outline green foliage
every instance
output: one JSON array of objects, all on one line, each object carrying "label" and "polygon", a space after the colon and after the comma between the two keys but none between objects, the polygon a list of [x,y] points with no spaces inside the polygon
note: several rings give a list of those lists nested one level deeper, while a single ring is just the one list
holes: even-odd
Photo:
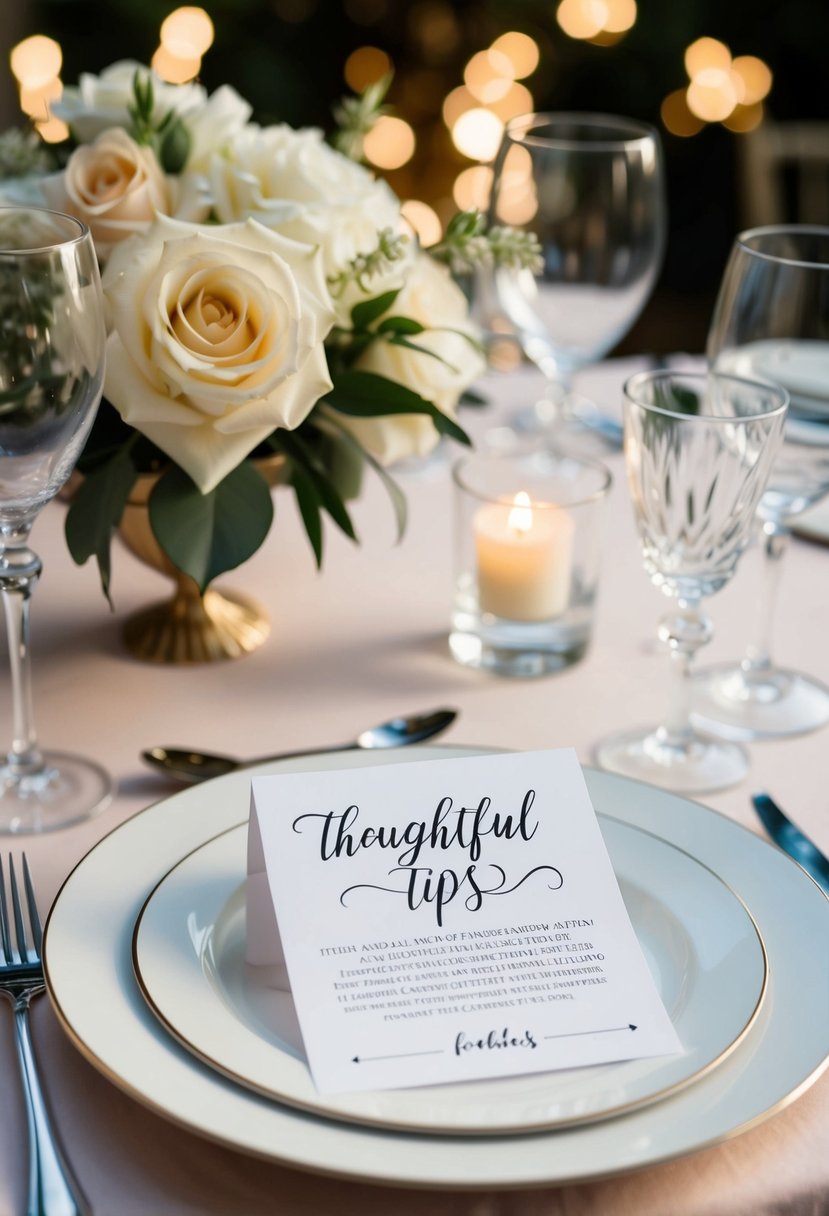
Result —
[{"label": "green foliage", "polygon": [[112,532],[117,528],[138,474],[132,459],[131,447],[126,445],[84,478],[73,497],[65,522],[65,535],[71,556],[78,565],[83,565],[92,555],[97,559],[103,591],[112,607],[110,592],[111,567],[110,550]]}]

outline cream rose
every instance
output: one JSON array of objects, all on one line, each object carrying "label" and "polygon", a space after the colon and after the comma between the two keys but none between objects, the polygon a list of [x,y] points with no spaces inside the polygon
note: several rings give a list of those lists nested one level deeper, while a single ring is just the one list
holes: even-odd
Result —
[{"label": "cream rose", "polygon": [[332,276],[345,268],[357,254],[369,252],[377,248],[378,231],[386,227],[397,231],[400,225],[399,202],[386,183],[376,180],[370,172],[325,144],[321,132],[313,129],[294,130],[284,124],[263,128],[251,124],[241,131],[223,156],[215,155],[210,159],[209,178],[215,212],[221,221],[229,222],[251,217],[273,230],[321,248],[326,275]]},{"label": "cream rose", "polygon": [[204,494],[210,491],[277,427],[296,428],[331,385],[323,344],[335,318],[318,251],[274,234],[252,220],[222,228],[186,224],[160,216],[146,234],[118,247],[105,272],[104,285],[114,327],[108,341],[105,394],[127,422],[144,434],[186,471]]},{"label": "cream rose", "polygon": [[50,205],[58,210],[70,213],[88,225],[100,258],[106,258],[114,246],[128,237],[144,230],[155,218],[156,213],[169,214],[173,208],[172,191],[151,149],[140,146],[121,128],[104,131],[91,145],[78,147],[70,157],[64,172],[44,178],[41,188]]},{"label": "cream rose", "polygon": [[[445,267],[421,252],[414,263],[405,284],[387,314],[410,318],[427,327],[425,332],[412,337],[410,341],[432,353],[422,353],[380,338],[371,344],[355,365],[355,369],[376,373],[406,386],[437,406],[442,412],[454,418],[460,394],[485,370],[485,362],[476,344],[474,327],[470,324],[465,297]],[[389,415],[362,419],[340,416],[340,420],[369,452],[385,465],[412,456],[425,456],[436,446],[439,436],[427,415]]]}]

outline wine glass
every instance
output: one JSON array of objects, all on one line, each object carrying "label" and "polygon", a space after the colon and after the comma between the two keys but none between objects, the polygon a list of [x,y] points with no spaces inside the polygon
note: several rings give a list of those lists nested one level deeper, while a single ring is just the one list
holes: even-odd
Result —
[{"label": "wine glass", "polygon": [[646,568],[652,582],[677,603],[661,622],[658,637],[669,647],[674,675],[673,697],[663,724],[654,729],[632,731],[601,742],[596,757],[604,768],[678,791],[693,792],[723,788],[740,780],[747,772],[747,756],[737,744],[698,735],[691,725],[689,668],[696,651],[711,638],[711,623],[700,611],[700,600],[726,586],[749,539],[757,505],[782,438],[788,398],[782,387],[720,374],[681,374],[664,371],[635,374],[625,385],[625,454],[629,485]]},{"label": "wine glass", "polygon": [[41,561],[29,547],[29,533],[39,512],[67,481],[91,426],[102,392],[106,335],[98,267],[90,233],[77,219],[50,211],[0,207],[0,588],[5,614],[11,672],[13,741],[0,770],[0,832],[42,832],[82,820],[101,809],[111,796],[111,782],[100,766],[77,757],[40,750],[33,725],[29,646],[29,604],[41,570]]},{"label": "wine glass", "polygon": [[700,672],[695,681],[694,714],[707,728],[734,739],[777,738],[809,731],[829,722],[829,689],[802,673],[778,668],[771,659],[771,635],[775,593],[790,532],[788,521],[829,493],[829,228],[794,225],[760,228],[743,233],[736,239],[721,286],[708,339],[708,360],[716,368],[781,383],[789,392],[791,401],[783,446],[757,510],[765,573],[755,633],[741,662],[726,663]]},{"label": "wine glass", "polygon": [[612,420],[603,418],[593,403],[572,395],[572,374],[603,357],[628,331],[651,294],[664,255],[666,218],[663,160],[658,132],[644,123],[621,117],[584,113],[538,113],[515,118],[508,124],[495,162],[489,222],[527,228],[536,234],[542,252],[535,270],[499,268],[494,272],[495,296],[528,359],[537,365],[548,381],[547,398],[515,421],[520,429],[538,429],[550,423],[554,428],[570,418],[600,429],[605,422],[609,438],[621,438],[621,428]]}]

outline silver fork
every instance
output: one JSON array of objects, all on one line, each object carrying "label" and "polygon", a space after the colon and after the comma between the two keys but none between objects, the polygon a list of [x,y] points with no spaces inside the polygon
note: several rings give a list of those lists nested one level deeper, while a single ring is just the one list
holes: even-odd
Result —
[{"label": "silver fork", "polygon": [[0,992],[8,998],[13,1007],[18,1058],[23,1085],[30,1147],[27,1216],[88,1216],[89,1207],[57,1145],[40,1085],[30,1034],[28,1013],[31,1000],[45,990],[41,951],[42,933],[29,868],[23,854],[23,877],[30,930],[28,939],[12,856],[8,860],[15,945],[12,944],[12,923],[9,916],[2,862],[0,857]]}]

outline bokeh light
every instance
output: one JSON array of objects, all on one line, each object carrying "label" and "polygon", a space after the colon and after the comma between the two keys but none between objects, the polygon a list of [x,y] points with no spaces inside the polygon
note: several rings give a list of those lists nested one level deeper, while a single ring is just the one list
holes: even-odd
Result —
[{"label": "bokeh light", "polygon": [[55,77],[44,85],[33,88],[23,85],[20,90],[20,106],[24,113],[40,122],[46,122],[49,118],[49,104],[59,99],[63,91],[63,86],[59,78]]},{"label": "bokeh light", "polygon": [[438,242],[443,234],[443,228],[439,217],[433,208],[421,200],[407,199],[401,205],[401,215],[424,247],[428,247]]},{"label": "bokeh light", "polygon": [[344,69],[344,76],[347,84],[356,93],[361,93],[392,70],[392,62],[387,53],[378,47],[366,45],[357,49],[348,56]]},{"label": "bokeh light", "polygon": [[605,0],[562,0],[556,14],[558,23],[564,32],[572,38],[584,40],[594,37],[603,29],[609,13],[608,6]]},{"label": "bokeh light", "polygon": [[761,101],[747,105],[738,105],[732,113],[722,122],[728,129],[736,133],[746,133],[756,129],[762,122],[764,118],[764,107]]},{"label": "bokeh light", "polygon": [[36,122],[36,129],[43,140],[48,143],[60,143],[68,139],[70,132],[68,126],[61,120],[55,117],[51,117],[44,122]]},{"label": "bokeh light", "polygon": [[686,95],[686,89],[682,88],[676,90],[667,96],[663,101],[660,108],[660,114],[664,126],[671,134],[681,137],[690,137],[697,134],[704,127],[705,123],[690,111]]},{"label": "bokeh light", "polygon": [[199,73],[201,66],[201,58],[182,59],[172,54],[164,45],[158,47],[151,60],[151,66],[158,76],[166,82],[174,84],[182,84],[193,80]]},{"label": "bokeh light", "polygon": [[443,120],[448,129],[452,129],[462,114],[476,107],[477,101],[465,86],[458,86],[449,93],[444,100],[442,108]]},{"label": "bokeh light", "polygon": [[490,104],[489,109],[504,123],[515,117],[532,112],[534,108],[534,99],[528,88],[519,82],[515,82],[511,86],[507,94],[502,98]]},{"label": "bokeh light", "polygon": [[363,142],[363,152],[366,160],[378,168],[390,170],[399,168],[408,162],[414,154],[416,142],[414,130],[409,123],[400,118],[383,114],[377,121],[372,129],[366,135]]},{"label": "bokeh light", "polygon": [[537,43],[530,37],[523,33],[515,31],[509,31],[496,38],[492,44],[490,50],[504,56],[510,61],[512,69],[511,74],[514,79],[518,80],[523,79],[532,74],[538,66],[540,55]]},{"label": "bokeh light", "polygon": [[773,79],[772,72],[762,60],[754,56],[737,56],[732,63],[732,71],[742,80],[744,89],[741,100],[743,105],[750,106],[765,99],[771,90]]},{"label": "bokeh light", "polygon": [[199,7],[185,6],[175,10],[166,17],[162,23],[160,31],[160,43],[172,57],[182,61],[200,59],[212,45],[214,37],[214,27],[211,19],[205,10]]},{"label": "bokeh light", "polygon": [[485,103],[498,100],[506,95],[513,81],[511,60],[501,53],[491,49],[478,52],[469,60],[464,71],[464,80],[467,88],[477,101]]},{"label": "bokeh light", "polygon": [[503,132],[504,125],[497,115],[486,109],[477,107],[462,114],[455,123],[451,132],[453,143],[462,154],[473,160],[488,161],[493,160],[497,152]]},{"label": "bokeh light", "polygon": [[737,92],[730,71],[712,67],[698,71],[687,88],[687,101],[690,112],[706,122],[721,122],[731,114],[738,103]]},{"label": "bokeh light", "polygon": [[43,35],[32,35],[19,43],[11,50],[10,61],[12,72],[21,86],[28,89],[35,89],[46,86],[59,75],[62,64],[62,52],[59,44],[54,40]]},{"label": "bokeh light", "polygon": [[710,69],[729,70],[731,66],[731,54],[729,48],[723,43],[718,40],[708,37],[700,37],[686,49],[684,59],[685,67],[689,77],[692,81],[699,73]]},{"label": "bokeh light", "polygon": [[493,178],[493,171],[491,167],[486,165],[476,165],[463,170],[457,177],[453,186],[453,197],[455,202],[460,210],[476,209],[483,211],[488,206]]}]

